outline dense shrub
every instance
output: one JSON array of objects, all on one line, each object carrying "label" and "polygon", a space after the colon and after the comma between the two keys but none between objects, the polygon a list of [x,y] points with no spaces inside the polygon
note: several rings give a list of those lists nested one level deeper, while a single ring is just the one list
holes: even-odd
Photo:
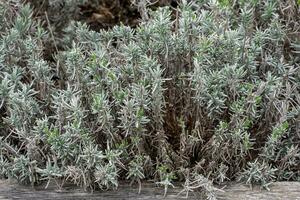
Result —
[{"label": "dense shrub", "polygon": [[[167,190],[176,181],[185,181],[183,193],[202,188],[210,199],[214,198],[212,184],[232,180],[242,180],[250,184],[260,184],[266,188],[270,182],[277,180],[300,180],[300,148],[300,70],[299,6],[296,1],[262,0],[240,1],[183,1],[176,11],[164,6],[151,11],[146,9],[141,10],[143,18],[135,29],[121,24],[108,30],[93,31],[83,22],[71,22],[58,34],[47,18],[36,17],[28,4],[24,5],[12,0],[0,4],[0,137],[0,177],[17,178],[20,182],[34,184],[54,180],[60,185],[67,181],[81,186],[86,189],[108,189],[117,187],[120,180],[128,179],[141,185],[142,180],[154,179]],[[55,47],[53,59],[48,59],[47,48],[50,42]]]}]

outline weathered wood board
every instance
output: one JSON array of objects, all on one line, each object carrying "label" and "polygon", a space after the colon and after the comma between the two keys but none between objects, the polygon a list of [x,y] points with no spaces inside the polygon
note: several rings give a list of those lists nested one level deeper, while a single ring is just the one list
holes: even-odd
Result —
[{"label": "weathered wood board", "polygon": [[[121,185],[117,191],[110,191],[87,193],[77,188],[71,187],[67,187],[60,191],[52,185],[47,189],[40,187],[33,188],[27,186],[23,186],[3,180],[0,180],[0,200],[20,199],[25,200],[55,200],[60,199],[65,200],[97,200],[95,199],[104,200],[127,200],[131,199],[140,200],[149,200],[162,199],[167,200],[186,199],[182,196],[177,195],[181,188],[169,189],[167,197],[163,198],[163,189],[154,187],[152,184],[144,184],[142,189],[141,194],[137,194],[137,188],[128,186],[127,184]],[[223,200],[300,200],[300,182],[278,182],[270,186],[271,191],[261,190],[258,188],[250,189],[249,187],[239,184],[230,184],[222,190],[225,192],[217,192],[218,199]],[[188,199],[201,199],[191,193]]]}]

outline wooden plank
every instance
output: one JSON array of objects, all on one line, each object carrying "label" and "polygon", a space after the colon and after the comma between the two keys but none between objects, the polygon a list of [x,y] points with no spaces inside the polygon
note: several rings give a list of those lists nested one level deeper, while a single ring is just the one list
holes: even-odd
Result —
[{"label": "wooden plank", "polygon": [[[37,199],[41,200],[72,199],[77,200],[81,199],[92,200],[98,199],[99,200],[127,200],[131,199],[140,200],[151,200],[160,199],[169,200],[184,199],[184,196],[178,196],[177,194],[182,189],[178,188],[168,190],[168,194],[166,198],[163,198],[163,189],[154,187],[153,184],[144,183],[141,194],[137,194],[138,191],[136,187],[131,187],[126,184],[122,184],[116,191],[97,191],[92,193],[84,192],[78,188],[67,186],[60,192],[53,184],[47,190],[40,186],[34,188],[26,186],[22,186],[12,182],[0,180],[0,200],[20,199],[25,200],[32,200]],[[300,200],[300,182],[278,182],[270,186],[271,191],[261,190],[258,188],[251,189],[245,185],[237,184],[229,184],[224,188],[224,192],[217,192],[218,199],[223,200]],[[188,199],[200,199],[195,194],[191,193]]]}]

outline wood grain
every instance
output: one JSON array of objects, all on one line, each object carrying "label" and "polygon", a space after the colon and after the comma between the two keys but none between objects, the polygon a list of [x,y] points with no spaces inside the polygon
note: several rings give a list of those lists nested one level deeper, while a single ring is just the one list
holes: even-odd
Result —
[{"label": "wood grain", "polygon": [[[168,200],[185,199],[184,196],[179,196],[177,195],[181,189],[179,187],[168,191],[167,197],[163,198],[163,189],[154,187],[153,184],[143,184],[141,194],[137,194],[138,190],[137,187],[131,187],[127,184],[123,184],[115,191],[106,191],[102,192],[98,191],[91,193],[85,192],[76,187],[71,186],[67,186],[60,192],[55,185],[50,185],[47,190],[41,186],[33,188],[29,186],[22,186],[7,180],[0,180],[0,200],[9,200],[13,199],[32,200],[36,199],[43,200],[57,199],[78,200],[96,200],[94,199],[103,200],[127,200],[131,199],[138,200],[150,200],[161,199]],[[217,192],[218,199],[223,200],[300,200],[300,182],[278,182],[270,186],[271,191],[262,190],[255,188],[251,189],[247,186],[239,184],[229,184],[222,190],[225,192]],[[191,193],[188,199],[202,199],[195,194]]]}]

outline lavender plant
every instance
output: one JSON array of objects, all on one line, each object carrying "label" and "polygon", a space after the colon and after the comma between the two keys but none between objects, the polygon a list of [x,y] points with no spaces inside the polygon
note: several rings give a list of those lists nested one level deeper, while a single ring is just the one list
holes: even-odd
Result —
[{"label": "lavender plant", "polygon": [[[299,29],[299,6],[294,1],[264,0],[242,1],[181,1],[176,9],[167,6],[150,10],[151,2],[134,1],[143,16],[138,26],[134,28],[121,24],[107,30],[94,31],[85,23],[67,20],[62,24],[49,23],[49,15],[40,18],[33,15],[35,3],[26,5],[12,0],[0,3],[0,178],[15,178],[21,182],[35,184],[45,181],[55,181],[60,187],[67,181],[88,189],[114,189],[125,179],[138,183],[140,193],[143,181],[153,179],[164,188],[165,195],[175,181],[185,181],[183,192],[187,193],[202,191],[207,199],[215,199],[213,183],[218,184],[228,181],[241,180],[248,184],[259,184],[267,188],[270,182],[278,180],[299,180],[300,154],[299,146],[300,138],[300,112]],[[66,1],[64,6],[76,6],[84,2]],[[55,50],[49,57],[48,42],[54,43]],[[49,7],[61,5],[57,0]]]}]

